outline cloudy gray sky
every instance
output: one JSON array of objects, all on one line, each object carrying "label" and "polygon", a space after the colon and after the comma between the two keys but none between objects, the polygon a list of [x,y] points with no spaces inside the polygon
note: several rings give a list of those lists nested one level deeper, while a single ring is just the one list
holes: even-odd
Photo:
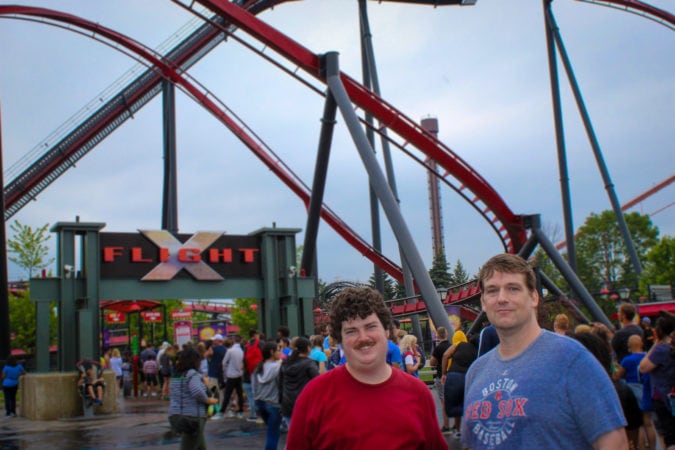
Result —
[{"label": "cloudy gray sky", "polygon": [[[439,119],[441,139],[492,184],[515,213],[539,213],[547,227],[562,230],[562,212],[541,1],[528,0],[479,0],[474,7],[434,7],[368,2],[382,97],[416,121],[431,115]],[[574,0],[556,0],[552,7],[622,204],[675,173],[675,33],[662,25],[629,13]],[[0,19],[0,98],[5,171],[47,140],[49,135],[137,64],[127,56],[81,35],[41,24]],[[178,96],[179,222],[181,232],[220,230],[243,235],[265,226],[305,228],[306,214],[302,203],[211,115],[180,92]],[[162,155],[161,99],[157,98],[12,218],[35,227],[59,221],[81,220],[107,223],[106,231],[157,229],[161,224]],[[324,99],[235,42],[227,42],[208,55],[190,73],[244,119],[307,184],[311,184]],[[304,0],[281,5],[258,16],[316,53],[339,51],[342,71],[361,79],[357,2],[349,0]],[[173,36],[193,17],[168,0],[36,1],[21,4],[54,8],[73,13],[126,34],[154,49]],[[338,118],[324,201],[364,237],[370,239],[367,177],[342,120]],[[564,118],[575,226],[580,226],[589,213],[611,208],[567,83],[562,76]],[[452,191],[442,189],[446,254],[452,264],[459,258],[472,274],[486,258],[502,250],[500,241],[488,225]],[[393,151],[401,207],[424,261],[431,266],[431,236],[425,172],[401,152]],[[341,240],[333,230],[322,222],[318,245],[320,278],[367,281],[373,265]],[[673,203],[673,186],[635,207],[638,212],[651,214]],[[663,234],[675,234],[675,208],[667,208],[651,217]],[[384,254],[399,262],[396,243],[383,217]],[[672,0],[653,0],[651,4],[673,12]],[[10,266],[10,280],[24,276],[18,268]]]}]

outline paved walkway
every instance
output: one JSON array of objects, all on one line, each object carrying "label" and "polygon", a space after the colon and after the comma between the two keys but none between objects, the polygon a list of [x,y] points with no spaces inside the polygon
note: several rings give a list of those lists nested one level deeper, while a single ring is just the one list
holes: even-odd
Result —
[{"label": "paved walkway", "polygon": [[[179,436],[174,436],[169,427],[167,418],[168,402],[156,399],[118,399],[118,413],[114,415],[96,417],[89,419],[80,418],[51,421],[34,421],[21,417],[0,417],[0,450],[85,449],[179,449]],[[235,418],[225,418],[221,420],[209,420],[206,427],[207,446],[212,449],[220,448],[235,449],[264,449],[265,437],[265,426]],[[448,436],[448,440],[451,450],[456,450],[460,448],[458,441]],[[284,434],[278,447],[282,449],[285,442]],[[440,402],[437,401],[438,412],[440,418]]]}]

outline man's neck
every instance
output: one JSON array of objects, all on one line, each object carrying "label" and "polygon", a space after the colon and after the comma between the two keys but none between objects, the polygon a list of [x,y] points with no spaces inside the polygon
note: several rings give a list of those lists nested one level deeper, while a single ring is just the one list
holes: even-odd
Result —
[{"label": "man's neck", "polygon": [[499,354],[503,359],[509,359],[519,355],[533,342],[538,338],[541,333],[541,327],[535,322],[519,330],[497,330],[500,340],[498,348]]},{"label": "man's neck", "polygon": [[365,384],[371,384],[373,385],[382,383],[389,379],[392,373],[392,368],[387,364],[375,371],[363,371],[355,370],[347,361],[346,366],[347,371],[358,381]]}]

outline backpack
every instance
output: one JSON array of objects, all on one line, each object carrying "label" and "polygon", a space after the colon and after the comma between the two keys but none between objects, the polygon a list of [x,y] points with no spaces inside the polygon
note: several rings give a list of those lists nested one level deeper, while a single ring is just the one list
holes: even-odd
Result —
[{"label": "backpack", "polygon": [[245,347],[244,358],[244,362],[245,368],[249,374],[253,374],[254,371],[259,362],[263,361],[262,352],[260,348],[260,343],[258,339],[254,341],[250,341]]}]

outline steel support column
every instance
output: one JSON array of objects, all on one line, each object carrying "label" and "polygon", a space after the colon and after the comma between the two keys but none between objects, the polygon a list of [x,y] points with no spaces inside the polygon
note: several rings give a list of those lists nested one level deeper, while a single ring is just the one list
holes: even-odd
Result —
[{"label": "steel support column", "polygon": [[558,160],[564,221],[568,260],[572,270],[576,272],[576,253],[574,241],[574,230],[569,181],[563,125],[562,110],[560,95],[560,89],[552,26],[548,20],[550,13],[552,0],[543,0],[544,13],[545,19],[545,29],[547,48],[551,90],[554,119],[555,123],[556,141]]},{"label": "steel support column", "polygon": [[548,255],[554,264],[569,284],[572,289],[579,297],[579,298],[588,309],[594,319],[606,325],[611,329],[615,329],[611,322],[600,308],[572,269],[562,257],[553,244],[541,229],[540,225],[539,216],[531,216],[529,221],[532,231],[542,248]]},{"label": "steel support column", "polygon": [[320,215],[323,201],[334,128],[336,120],[337,105],[334,98],[330,92],[327,92],[324,108],[320,135],[311,194],[309,204],[301,264],[300,270],[304,270],[306,276],[316,276],[316,243],[320,219]]},{"label": "steel support column", "polygon": [[578,319],[584,323],[590,323],[589,319],[583,313],[573,302],[568,299],[566,294],[540,269],[536,268],[535,270],[537,274],[541,281],[542,285],[546,287],[549,291],[553,292],[565,306],[573,310]]},{"label": "steel support column", "polygon": [[[374,51],[372,43],[372,35],[370,30],[366,0],[359,0],[359,12],[361,33],[362,65],[364,73],[364,85],[371,88],[377,95],[381,95]],[[385,127],[381,131],[381,143],[388,184],[397,202],[400,206],[400,200],[398,195],[395,175],[389,142],[386,138],[388,134]],[[403,251],[399,246],[399,251],[404,282],[405,294],[408,299],[406,303],[415,303],[415,291],[412,273]],[[419,315],[415,314],[410,317],[413,332],[423,345],[423,336],[419,319]],[[370,145],[374,150],[374,135],[372,130],[373,118],[371,114],[366,113],[366,122],[370,125],[366,131]],[[384,276],[382,272],[382,285]]]},{"label": "steel support column", "polygon": [[[561,57],[570,85],[592,149],[611,205],[613,210],[630,259],[636,274],[639,277],[642,271],[641,264],[627,225],[608,169],[586,106],[572,66],[550,6],[546,11],[547,26],[554,39]],[[568,243],[568,257],[569,255],[569,240]]]},{"label": "steel support column", "polygon": [[177,176],[176,133],[176,119],[175,88],[173,83],[167,79],[162,82],[163,104],[163,145],[164,167],[162,221],[162,229],[169,231],[172,233],[178,233]]},{"label": "steel support column", "polygon": [[347,126],[367,172],[372,186],[375,191],[388,219],[394,233],[414,276],[432,321],[436,327],[442,326],[446,328],[450,334],[454,334],[454,330],[447,316],[446,312],[433,284],[402,215],[398,204],[375,157],[352,106],[349,98],[340,79],[337,53],[331,52],[326,54],[327,70],[327,81],[329,88],[335,99]]}]

